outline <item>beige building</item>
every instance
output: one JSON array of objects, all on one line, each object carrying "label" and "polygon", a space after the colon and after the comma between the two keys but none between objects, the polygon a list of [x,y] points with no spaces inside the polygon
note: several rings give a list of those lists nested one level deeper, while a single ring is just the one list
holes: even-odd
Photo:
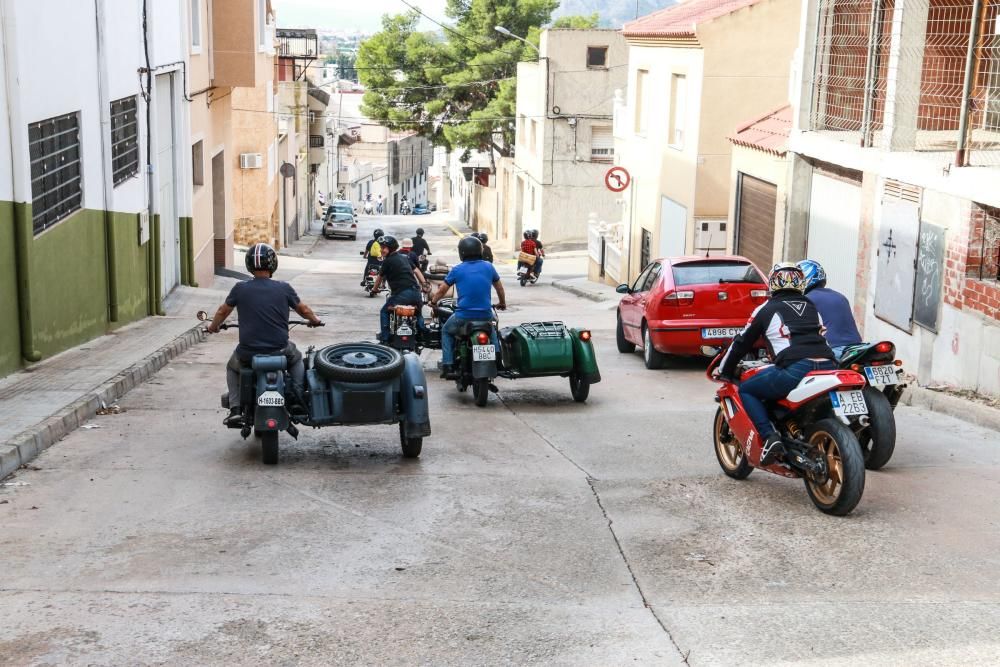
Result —
[{"label": "beige building", "polygon": [[[612,120],[614,91],[626,85],[628,48],[619,30],[590,30],[552,29],[541,32],[538,61],[518,64],[516,113],[517,121],[514,171],[517,175],[513,183],[514,222],[513,237],[519,238],[523,229],[539,230],[541,237],[549,241],[571,241],[586,239],[588,217],[593,214],[602,219],[616,219],[621,215],[616,196],[604,186],[604,176],[614,159]],[[501,212],[491,228],[481,230],[495,237],[505,236],[500,226]],[[497,186],[504,193],[505,178],[499,178]]]},{"label": "beige building", "polygon": [[615,161],[631,172],[631,184],[622,194],[622,229],[611,237],[623,239],[622,282],[637,275],[648,261],[657,257],[702,253],[721,253],[732,246],[732,230],[726,223],[731,195],[731,150],[728,138],[741,123],[774,109],[787,101],[790,64],[796,47],[800,8],[797,0],[739,0],[721,3],[716,0],[693,0],[650,14],[624,26],[623,33],[629,45],[628,95],[615,106]]}]

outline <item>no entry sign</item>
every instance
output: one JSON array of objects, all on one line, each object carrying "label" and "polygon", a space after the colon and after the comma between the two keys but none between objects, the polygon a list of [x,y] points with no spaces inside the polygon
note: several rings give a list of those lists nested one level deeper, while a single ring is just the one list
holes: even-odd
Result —
[{"label": "no entry sign", "polygon": [[627,188],[630,183],[631,178],[629,173],[623,166],[616,166],[606,171],[605,180],[606,187],[613,192],[621,192]]}]

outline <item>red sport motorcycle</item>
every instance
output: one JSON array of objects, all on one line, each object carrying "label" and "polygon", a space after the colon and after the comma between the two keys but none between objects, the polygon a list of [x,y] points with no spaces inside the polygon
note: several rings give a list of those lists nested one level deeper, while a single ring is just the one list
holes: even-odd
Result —
[{"label": "red sport motorcycle", "polygon": [[[756,467],[788,478],[803,478],[809,496],[817,508],[828,514],[842,516],[851,512],[862,498],[865,481],[865,463],[861,447],[851,426],[868,414],[863,389],[866,385],[865,378],[855,371],[842,369],[810,372],[787,397],[770,406],[770,414],[784,442],[784,451],[773,464],[760,466],[763,442],[741,403],[738,384],[712,375],[725,355],[716,348],[705,347],[703,353],[715,356],[707,371],[709,379],[721,384],[715,399],[720,405],[715,417],[713,431],[716,456],[725,474],[737,480],[745,479]],[[749,379],[769,365],[765,361],[745,359],[739,363],[737,372],[741,382]]]}]

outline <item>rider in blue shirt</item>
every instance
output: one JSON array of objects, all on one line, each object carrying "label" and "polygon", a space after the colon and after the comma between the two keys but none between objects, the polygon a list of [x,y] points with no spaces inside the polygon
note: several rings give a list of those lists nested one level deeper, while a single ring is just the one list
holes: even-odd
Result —
[{"label": "rider in blue shirt", "polygon": [[[446,378],[454,375],[454,355],[456,334],[466,322],[490,320],[494,317],[491,300],[491,287],[496,290],[499,301],[497,308],[503,311],[506,307],[505,294],[499,275],[492,264],[483,260],[483,246],[478,238],[467,236],[459,242],[458,249],[461,262],[448,273],[439,289],[431,298],[432,307],[443,297],[450,287],[455,286],[457,291],[457,307],[454,313],[446,322],[442,331],[442,357],[441,376]],[[495,329],[491,331],[494,346],[498,345]]]},{"label": "rider in blue shirt", "polygon": [[815,306],[821,315],[825,329],[825,338],[839,360],[847,346],[860,344],[862,339],[856,324],[851,306],[848,300],[843,294],[826,287],[827,277],[824,268],[815,260],[807,259],[797,263],[806,278],[806,296]]}]

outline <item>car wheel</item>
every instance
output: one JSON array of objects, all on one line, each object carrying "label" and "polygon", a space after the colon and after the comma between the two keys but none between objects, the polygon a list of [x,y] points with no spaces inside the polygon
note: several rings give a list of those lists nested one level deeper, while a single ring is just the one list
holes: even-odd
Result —
[{"label": "car wheel", "polygon": [[655,370],[663,368],[667,356],[655,350],[648,327],[644,324],[642,329],[644,346],[643,353],[645,365],[647,369]]},{"label": "car wheel", "polygon": [[635,351],[635,344],[630,342],[626,339],[620,313],[619,314],[617,319],[616,338],[617,348],[620,353],[631,353]]}]

